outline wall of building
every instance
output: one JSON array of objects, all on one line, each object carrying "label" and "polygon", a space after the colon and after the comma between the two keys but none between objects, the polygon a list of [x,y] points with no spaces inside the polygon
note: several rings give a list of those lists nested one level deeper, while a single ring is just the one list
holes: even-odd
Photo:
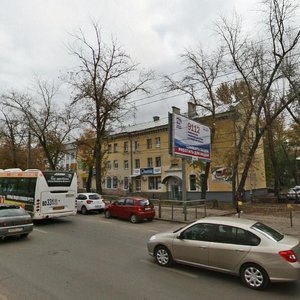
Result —
[{"label": "wall of building", "polygon": [[[151,198],[168,199],[181,199],[181,187],[182,173],[181,158],[169,156],[169,131],[168,124],[156,126],[157,122],[153,121],[148,128],[134,131],[134,126],[130,132],[123,132],[113,135],[108,142],[107,146],[109,150],[106,156],[106,168],[103,174],[103,192],[107,194],[112,194],[125,195],[134,193],[146,195]],[[231,163],[234,151],[236,138],[234,119],[230,115],[219,117],[214,125],[216,133],[213,144],[211,159],[211,171],[208,181],[208,186],[207,199],[211,199],[215,198],[222,201],[231,201],[232,197],[232,177],[230,168],[228,167]],[[256,153],[245,184],[246,194],[253,195],[256,193],[261,193],[266,187],[263,148],[261,144]],[[197,200],[201,198],[201,186],[199,183],[199,179],[204,168],[203,164],[195,163],[191,161],[187,160],[186,167],[186,177],[187,199]],[[83,180],[87,176],[87,172],[79,169],[79,176]],[[242,170],[242,164],[239,169]],[[237,176],[241,176],[240,172]]]}]

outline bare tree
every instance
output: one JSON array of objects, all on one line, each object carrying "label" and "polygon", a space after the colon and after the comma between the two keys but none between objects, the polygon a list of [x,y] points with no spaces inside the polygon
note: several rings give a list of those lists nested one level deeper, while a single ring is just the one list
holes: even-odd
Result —
[{"label": "bare tree", "polygon": [[71,132],[78,127],[78,123],[69,105],[61,106],[59,107],[54,101],[58,90],[55,85],[38,79],[36,82],[35,94],[31,95],[26,95],[13,91],[2,96],[2,100],[4,105],[21,112],[25,121],[26,125],[29,129],[31,135],[35,137],[37,141],[42,148],[50,169],[55,169],[57,168],[65,149],[63,145],[67,142]]},{"label": "bare tree", "polygon": [[[173,79],[171,76],[165,76],[165,85],[169,91],[179,91],[183,92],[189,96],[191,102],[203,111],[209,111],[211,115],[209,127],[211,127],[211,146],[213,149],[213,145],[215,133],[215,125],[216,109],[221,103],[216,94],[215,90],[217,83],[216,81],[222,69],[223,48],[221,48],[210,55],[205,53],[202,49],[198,51],[187,50],[182,56],[183,61],[186,66],[185,75],[182,79],[178,80]],[[206,188],[210,169],[210,162],[206,162],[204,168],[204,178],[201,177],[202,186],[201,191],[201,198],[206,199]]]},{"label": "bare tree", "polygon": [[0,136],[1,134],[2,145],[4,145],[6,149],[6,162],[4,165],[3,162],[5,160],[2,159],[1,167],[17,167],[21,165],[25,165],[24,161],[21,161],[20,156],[21,152],[24,157],[24,152],[26,151],[26,147],[23,146],[26,144],[27,133],[26,126],[24,129],[24,124],[23,119],[21,114],[15,111],[10,108],[1,106],[3,107],[0,108],[2,116],[0,120],[1,127]]},{"label": "bare tree", "polygon": [[[300,90],[296,84],[299,80],[293,71],[297,68],[297,58],[298,44],[300,35],[299,31],[295,31],[289,26],[293,16],[298,7],[293,0],[264,0],[262,9],[267,17],[267,39],[255,41],[243,34],[241,20],[236,14],[230,21],[222,17],[216,24],[217,32],[223,42],[222,47],[226,55],[222,55],[222,74],[228,74],[227,80],[236,79],[244,85],[244,93],[242,104],[242,113],[238,113],[240,120],[236,124],[237,140],[234,153],[232,165],[234,179],[232,183],[233,199],[234,204],[237,195],[241,195],[256,150],[260,147],[261,139],[267,129],[271,128],[272,122],[287,108],[298,99]],[[211,87],[207,84],[209,76],[203,77],[203,68],[208,65],[208,61],[193,55],[189,55],[196,58],[195,63],[192,58],[188,64],[195,69],[194,74],[200,79],[193,82],[202,84],[202,90],[206,89],[210,105],[207,109],[213,114],[214,107],[216,87]],[[196,93],[201,87],[185,90],[185,79],[183,79],[180,86],[176,88],[184,91],[199,103],[198,97]],[[288,83],[293,89],[293,94],[288,97],[283,85],[283,81]],[[211,59],[211,65],[220,66],[219,59]],[[250,143],[246,133],[250,130],[254,134]],[[236,175],[241,172],[241,176]]]},{"label": "bare tree", "polygon": [[[240,180],[237,187],[238,194],[240,194],[245,183],[254,154],[260,143],[262,137],[266,130],[270,129],[274,120],[285,110],[287,106],[295,101],[296,97],[286,97],[285,91],[278,80],[294,80],[286,71],[286,60],[289,59],[289,67],[295,69],[297,64],[292,55],[294,54],[297,48],[300,35],[299,32],[294,32],[287,26],[297,7],[292,0],[267,0],[262,2],[267,9],[268,22],[267,25],[269,35],[269,39],[255,43],[241,36],[241,27],[237,18],[235,23],[230,23],[223,18],[218,25],[218,32],[222,37],[229,52],[230,61],[229,62],[231,67],[235,68],[248,88],[246,108],[247,106],[247,112],[244,124],[239,124],[240,138],[237,144],[234,162],[234,173],[237,174],[240,166],[243,167]],[[244,147],[244,138],[249,126],[253,126],[254,132],[253,141],[244,157],[244,163],[242,163],[240,155],[241,151]],[[294,94],[299,96],[299,90]]]},{"label": "bare tree", "polygon": [[97,191],[101,193],[102,191],[101,183],[102,179],[103,155],[103,144],[107,136],[108,126],[118,119],[120,111],[125,109],[126,105],[126,100],[131,96],[139,91],[146,92],[145,84],[153,77],[149,72],[144,74],[136,72],[138,65],[132,62],[130,58],[113,39],[110,46],[106,45],[102,40],[100,27],[97,23],[93,23],[94,41],[88,41],[84,32],[81,30],[76,34],[72,35],[74,39],[74,43],[70,48],[72,54],[78,59],[80,64],[76,71],[70,73],[69,82],[74,90],[74,104],[80,101],[84,101],[85,114],[82,120],[89,123],[91,127],[96,131],[95,150],[96,186]]}]

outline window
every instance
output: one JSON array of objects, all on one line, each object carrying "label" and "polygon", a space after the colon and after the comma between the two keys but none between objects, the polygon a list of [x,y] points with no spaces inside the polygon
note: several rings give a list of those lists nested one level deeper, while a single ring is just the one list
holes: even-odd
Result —
[{"label": "window", "polygon": [[156,157],[155,160],[155,166],[157,167],[161,167],[161,157]]},{"label": "window", "polygon": [[257,222],[252,227],[252,228],[268,237],[269,238],[275,241],[280,241],[284,236],[280,233],[264,224]]},{"label": "window", "polygon": [[129,151],[128,142],[124,142],[124,152],[128,152]]},{"label": "window", "polygon": [[113,188],[116,189],[118,188],[118,179],[115,175],[113,178]]},{"label": "window", "polygon": [[107,177],[106,180],[106,187],[107,189],[111,189],[112,186],[111,177]]},{"label": "window", "polygon": [[140,168],[140,159],[135,159],[135,168]]},{"label": "window", "polygon": [[140,142],[136,141],[134,143],[134,151],[138,151],[139,149],[139,143]]},{"label": "window", "polygon": [[109,170],[112,169],[112,162],[111,161],[107,161],[107,167]]},{"label": "window", "polygon": [[124,160],[124,169],[128,169],[129,168],[129,164],[128,160]]},{"label": "window", "polygon": [[133,206],[134,204],[134,200],[132,199],[126,199],[125,205],[129,206]]},{"label": "window", "polygon": [[112,145],[110,144],[108,144],[108,153],[112,153]]},{"label": "window", "polygon": [[129,178],[128,177],[124,177],[124,188],[123,186],[124,190],[128,190],[129,188]]},{"label": "window", "polygon": [[114,145],[114,152],[117,153],[118,151],[118,144],[116,142]]},{"label": "window", "polygon": [[147,166],[148,168],[153,167],[153,161],[151,157],[149,158],[147,158]]},{"label": "window", "polygon": [[146,143],[147,141],[147,149],[151,149],[152,147],[152,139],[147,139]]},{"label": "window", "polygon": [[140,190],[141,192],[141,179],[137,178],[135,178],[135,191],[139,192]]},{"label": "window", "polygon": [[260,243],[260,239],[257,236],[250,232],[246,230],[240,228],[224,225],[218,225],[217,232],[216,230],[215,242],[230,244],[236,244],[243,245],[256,246]]},{"label": "window", "polygon": [[196,175],[191,175],[189,176],[190,182],[190,191],[196,191]]},{"label": "window", "polygon": [[213,241],[216,225],[215,224],[201,223],[200,224],[196,224],[190,227],[183,232],[181,233],[180,238],[185,239],[191,240],[206,241]]},{"label": "window", "polygon": [[114,169],[118,169],[118,160],[114,160]]},{"label": "window", "polygon": [[155,144],[156,148],[160,148],[161,142],[160,141],[160,137],[156,137],[155,140]]},{"label": "window", "polygon": [[157,190],[161,188],[161,177],[159,176],[149,176],[148,179],[148,189],[151,190]]}]

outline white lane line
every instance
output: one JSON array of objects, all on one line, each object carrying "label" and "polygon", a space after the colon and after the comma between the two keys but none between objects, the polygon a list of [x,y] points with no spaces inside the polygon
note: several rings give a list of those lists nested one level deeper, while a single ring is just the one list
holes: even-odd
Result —
[{"label": "white lane line", "polygon": [[111,224],[113,222],[109,221],[106,221],[100,220],[97,222],[107,224]]},{"label": "white lane line", "polygon": [[34,228],[34,232],[35,231],[46,234],[49,232],[42,230]]},{"label": "white lane line", "polygon": [[[180,275],[192,278],[194,279],[198,279],[200,277],[197,275],[193,274],[183,271],[178,270],[173,268],[164,268],[164,270],[179,274]],[[141,263],[144,263],[150,265],[154,265],[155,267],[155,264],[149,261],[144,260],[140,260]]]}]

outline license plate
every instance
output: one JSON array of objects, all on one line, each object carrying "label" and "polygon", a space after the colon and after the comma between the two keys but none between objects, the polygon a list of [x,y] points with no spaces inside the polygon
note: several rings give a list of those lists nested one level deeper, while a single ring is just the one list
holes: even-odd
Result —
[{"label": "license plate", "polygon": [[11,233],[24,231],[23,230],[22,226],[21,228],[14,228],[8,229],[8,232]]},{"label": "license plate", "polygon": [[53,207],[53,210],[59,210],[64,209],[64,206],[57,206]]},{"label": "license plate", "polygon": [[151,210],[151,208],[145,208],[145,210]]}]

